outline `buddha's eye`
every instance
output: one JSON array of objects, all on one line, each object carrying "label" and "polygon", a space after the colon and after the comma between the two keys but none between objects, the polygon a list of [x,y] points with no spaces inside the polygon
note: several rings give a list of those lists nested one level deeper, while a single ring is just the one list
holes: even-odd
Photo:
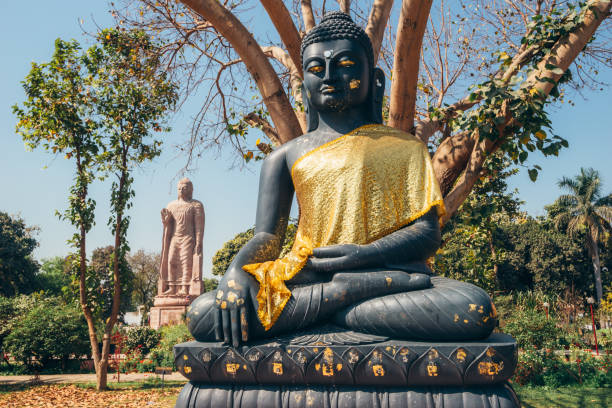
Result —
[{"label": "buddha's eye", "polygon": [[323,71],[324,69],[325,68],[321,65],[314,65],[308,68],[307,67],[308,72],[315,73],[319,73]]},{"label": "buddha's eye", "polygon": [[338,62],[338,66],[343,67],[349,67],[355,65],[355,62],[351,60],[347,59],[345,60],[341,60],[343,61]]}]

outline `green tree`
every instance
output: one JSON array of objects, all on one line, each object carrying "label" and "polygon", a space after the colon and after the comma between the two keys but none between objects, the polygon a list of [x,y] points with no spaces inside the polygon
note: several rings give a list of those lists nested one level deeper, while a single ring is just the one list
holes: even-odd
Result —
[{"label": "green tree", "polygon": [[64,257],[57,256],[52,258],[42,259],[40,269],[36,276],[38,283],[38,287],[45,292],[45,294],[52,296],[64,296],[67,290],[69,291],[71,283],[70,270],[68,262]]},{"label": "green tree", "polygon": [[536,219],[527,217],[505,226],[499,233],[498,240],[501,244],[505,252],[505,258],[499,267],[499,279],[500,289],[505,291],[516,290],[534,290],[546,293],[559,293],[567,292],[577,294],[582,297],[582,293],[591,290],[590,279],[590,261],[586,250],[579,244],[578,240],[571,237],[555,228],[551,220],[547,218]]},{"label": "green tree", "polygon": [[254,235],[254,228],[251,228],[243,232],[239,233],[232,239],[224,243],[221,249],[216,252],[212,259],[213,268],[212,271],[213,275],[222,276],[226,271],[234,258],[238,252]]},{"label": "green tree", "polygon": [[[213,268],[212,271],[213,275],[222,276],[226,271],[239,250],[254,236],[254,227],[238,234],[232,239],[224,243],[223,247],[216,252],[212,259]],[[297,230],[297,226],[295,222],[291,222],[287,227],[284,242],[279,257],[282,257],[290,251],[293,245]]]},{"label": "green tree", "polygon": [[74,183],[70,188],[68,198],[69,206],[63,213],[55,212],[59,217],[70,222],[77,230],[69,241],[78,253],[69,256],[71,269],[77,271],[79,278],[79,301],[88,324],[90,343],[97,373],[100,373],[100,356],[94,321],[87,298],[86,283],[87,262],[86,251],[86,237],[94,223],[95,201],[89,197],[89,187],[94,178],[96,170],[96,157],[102,144],[97,131],[98,125],[94,110],[95,100],[92,81],[96,72],[88,67],[76,41],[67,42],[57,38],[55,42],[55,50],[50,62],[41,64],[33,63],[30,72],[22,83],[26,94],[26,99],[21,107],[16,105],[12,108],[18,119],[16,129],[29,149],[41,148],[54,154],[63,154],[66,159],[73,160],[75,167]]},{"label": "green tree", "polygon": [[35,275],[38,269],[38,264],[32,258],[32,253],[38,244],[34,236],[37,229],[34,227],[27,227],[23,219],[17,216],[11,216],[8,214],[0,211],[0,295],[8,296],[12,296],[18,293],[28,293],[35,289],[35,284],[36,280]]},{"label": "green tree", "polygon": [[570,193],[560,196],[555,203],[559,209],[554,218],[555,223],[558,227],[563,225],[570,236],[574,236],[581,231],[585,231],[585,244],[592,260],[597,303],[601,301],[603,295],[599,244],[606,232],[612,231],[612,193],[602,197],[601,180],[597,171],[591,168],[585,169],[581,167],[580,174],[572,178],[563,177],[558,183],[559,187]]},{"label": "green tree", "polygon": [[141,249],[134,253],[128,256],[128,261],[134,275],[132,298],[132,302],[135,306],[142,305],[143,309],[141,321],[141,325],[147,322],[149,310],[153,305],[153,301],[157,291],[157,284],[159,273],[159,269],[161,258],[160,253],[148,253]]},{"label": "green tree", "polygon": [[508,192],[507,178],[518,172],[501,154],[496,154],[487,163],[479,180],[459,211],[443,228],[443,245],[434,258],[433,268],[444,276],[473,283],[492,292],[499,284],[499,265],[504,261],[506,253],[501,233],[506,226],[511,224],[519,215],[520,200],[516,197],[517,191]]},{"label": "green tree", "polygon": [[[50,64],[35,64],[23,83],[27,98],[22,107],[17,106],[13,108],[19,119],[17,129],[29,148],[42,147],[55,153],[63,153],[67,159],[75,158],[77,170],[74,185],[71,189],[69,209],[61,215],[79,229],[71,241],[79,251],[79,257],[71,257],[71,265],[79,274],[80,303],[88,324],[91,347],[96,369],[98,390],[107,389],[108,356],[110,349],[111,333],[120,312],[122,273],[125,257],[129,249],[126,237],[130,219],[126,212],[134,195],[131,172],[138,165],[159,155],[162,142],[151,134],[168,130],[162,124],[176,101],[176,87],[163,72],[157,44],[141,31],[103,30],[97,37],[98,43],[80,55],[77,41],[67,42],[57,39],[55,52]],[[112,305],[108,319],[103,322],[102,349],[98,347],[97,323],[87,296],[87,284],[86,235],[93,225],[95,203],[88,195],[88,188],[95,175],[102,177],[113,176],[111,192],[111,216],[108,223],[114,236],[112,263]]]},{"label": "green tree", "polygon": [[[97,320],[105,322],[111,315],[112,309],[114,290],[114,280],[113,276],[114,272],[114,247],[110,245],[104,247],[100,247],[93,250],[86,277],[88,296],[91,306],[90,306]],[[119,318],[121,318],[126,312],[133,308],[131,295],[133,287],[133,281],[134,277],[130,265],[125,260],[119,264],[120,269],[121,283]]]}]

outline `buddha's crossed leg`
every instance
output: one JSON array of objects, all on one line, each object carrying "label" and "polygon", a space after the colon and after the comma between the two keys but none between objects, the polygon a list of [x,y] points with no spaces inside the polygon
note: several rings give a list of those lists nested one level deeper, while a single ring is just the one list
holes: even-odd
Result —
[{"label": "buddha's crossed leg", "polygon": [[[352,330],[403,338],[426,339],[444,339],[452,333],[453,338],[472,339],[486,337],[494,326],[491,302],[485,292],[472,285],[443,278],[431,278],[425,274],[400,271],[365,270],[357,272],[337,272],[330,281],[296,285],[291,288],[292,296],[272,328],[266,332],[258,320],[254,309],[249,310],[249,340],[265,338],[301,329],[330,320]],[[187,315],[189,330],[198,341],[215,341],[214,314],[218,311],[214,305],[214,291],[202,295],[193,302]],[[452,310],[459,317],[443,315],[442,310]],[[456,320],[461,320],[463,326],[459,327]],[[482,322],[485,315],[490,317]]]}]

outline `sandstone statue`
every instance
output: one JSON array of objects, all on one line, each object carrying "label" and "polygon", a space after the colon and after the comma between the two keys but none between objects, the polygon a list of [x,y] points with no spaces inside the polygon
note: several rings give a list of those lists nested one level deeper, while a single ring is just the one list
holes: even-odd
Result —
[{"label": "sandstone statue", "polygon": [[163,228],[162,258],[161,262],[158,295],[199,295],[202,270],[202,249],[205,220],[204,209],[201,202],[192,198],[193,190],[193,184],[189,179],[185,178],[178,183],[178,199],[171,202],[161,212]]}]

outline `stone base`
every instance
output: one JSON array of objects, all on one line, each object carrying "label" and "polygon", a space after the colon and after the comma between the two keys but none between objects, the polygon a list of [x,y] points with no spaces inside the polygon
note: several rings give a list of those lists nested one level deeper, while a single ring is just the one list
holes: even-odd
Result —
[{"label": "stone base", "polygon": [[169,305],[165,306],[156,306],[152,307],[149,314],[150,318],[150,322],[149,325],[154,329],[158,329],[162,326],[179,324],[182,320],[183,315],[185,314],[187,309],[187,305],[176,305],[172,306]]},{"label": "stone base", "polygon": [[396,387],[433,386],[485,386],[502,383],[511,377],[517,364],[517,344],[511,337],[500,333],[493,334],[487,339],[476,341],[446,342],[429,342],[398,340],[349,331],[329,325],[318,329],[259,342],[252,342],[237,349],[221,343],[204,343],[195,341],[174,345],[175,361],[180,372],[192,382],[202,384],[320,385],[354,385]]},{"label": "stone base", "polygon": [[315,407],[338,408],[412,408],[417,407],[442,408],[520,408],[520,403],[513,389],[506,383],[491,386],[471,387],[365,387],[343,386],[304,386],[222,385],[196,384],[191,382],[186,384],[177,399],[175,408],[255,408],[259,407],[272,408],[307,408]]}]

